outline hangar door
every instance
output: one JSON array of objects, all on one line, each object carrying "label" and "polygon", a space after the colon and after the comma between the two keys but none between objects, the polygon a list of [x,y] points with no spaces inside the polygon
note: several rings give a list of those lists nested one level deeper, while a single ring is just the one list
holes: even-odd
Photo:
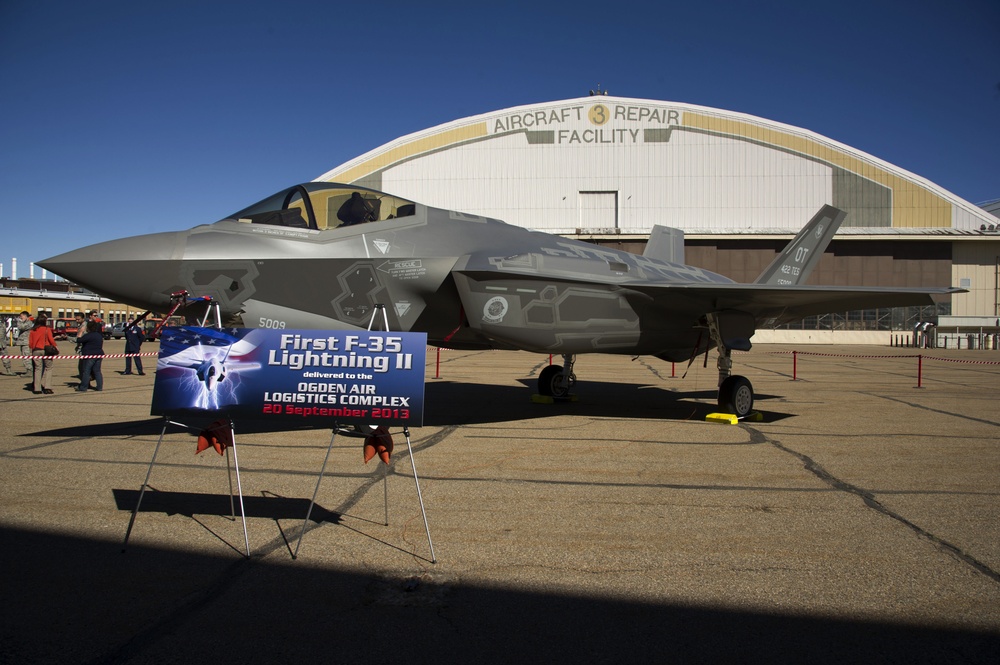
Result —
[{"label": "hangar door", "polygon": [[602,229],[617,229],[618,225],[617,206],[617,191],[579,191],[579,228],[591,230]]}]

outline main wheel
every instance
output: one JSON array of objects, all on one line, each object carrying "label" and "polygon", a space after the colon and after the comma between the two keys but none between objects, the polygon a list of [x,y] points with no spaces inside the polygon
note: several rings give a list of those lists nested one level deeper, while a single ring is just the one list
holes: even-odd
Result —
[{"label": "main wheel", "polygon": [[734,375],[726,378],[719,388],[718,405],[723,412],[733,414],[740,418],[747,416],[752,410],[754,400],[753,389],[749,380],[742,376]]},{"label": "main wheel", "polygon": [[538,391],[541,396],[564,397],[569,394],[575,382],[575,375],[570,374],[568,378],[563,376],[563,367],[559,365],[548,365],[540,372],[538,382]]}]

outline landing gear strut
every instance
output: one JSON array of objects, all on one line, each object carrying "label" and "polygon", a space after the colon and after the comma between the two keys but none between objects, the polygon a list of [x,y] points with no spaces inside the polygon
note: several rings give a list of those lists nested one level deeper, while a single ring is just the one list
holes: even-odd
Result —
[{"label": "landing gear strut", "polygon": [[540,372],[538,382],[538,391],[540,395],[550,397],[563,398],[569,396],[576,382],[576,377],[573,371],[576,356],[572,354],[563,354],[563,365],[548,365]]},{"label": "landing gear strut", "polygon": [[712,341],[716,344],[719,354],[717,364],[719,379],[718,406],[722,412],[735,415],[739,418],[743,418],[750,414],[753,408],[754,396],[752,385],[746,377],[731,374],[732,366],[731,349],[724,344],[717,318],[710,314],[708,318],[708,326]]}]

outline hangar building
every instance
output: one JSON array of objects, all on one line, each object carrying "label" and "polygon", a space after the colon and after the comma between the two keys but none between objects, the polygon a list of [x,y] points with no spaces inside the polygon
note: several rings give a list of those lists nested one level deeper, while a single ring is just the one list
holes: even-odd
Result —
[{"label": "hangar building", "polygon": [[[672,226],[685,231],[686,262],[744,282],[752,281],[824,203],[848,211],[848,217],[808,283],[816,284],[880,286],[960,286],[969,290],[936,307],[841,313],[804,320],[792,337],[806,341],[887,341],[887,330],[905,330],[922,321],[937,322],[941,333],[1000,327],[1000,219],[917,175],[808,130],[741,113],[680,103],[605,96],[592,96],[505,109],[450,122],[393,140],[322,175],[317,180],[359,184],[431,205],[502,219],[510,223],[641,253],[653,224]],[[756,340],[767,341],[767,331],[759,331]],[[769,337],[780,341],[780,330]]]}]

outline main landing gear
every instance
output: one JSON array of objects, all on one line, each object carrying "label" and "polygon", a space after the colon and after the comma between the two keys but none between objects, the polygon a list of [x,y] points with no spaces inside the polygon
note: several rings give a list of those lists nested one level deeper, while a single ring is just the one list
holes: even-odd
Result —
[{"label": "main landing gear", "polygon": [[[703,322],[707,326],[711,341],[718,349],[718,406],[721,412],[744,418],[753,413],[754,393],[752,385],[746,377],[732,374],[732,349],[750,350],[750,337],[753,333],[753,322],[748,314],[734,312],[707,314]],[[549,365],[540,372],[538,382],[538,393],[543,397],[562,399],[570,398],[577,379],[573,372],[575,354],[562,354],[563,365]],[[727,332],[727,338],[721,333],[724,326]],[[701,346],[699,342],[695,351]]]},{"label": "main landing gear", "polygon": [[[731,351],[727,348],[721,347],[718,360],[719,376],[718,406],[722,412],[735,415],[739,418],[744,418],[752,412],[754,401],[754,395],[752,385],[746,377],[731,374]],[[540,372],[538,380],[538,392],[541,396],[559,399],[569,397],[576,383],[576,376],[573,372],[575,361],[575,355],[563,354],[563,365],[548,365]]]},{"label": "main landing gear", "polygon": [[718,405],[722,412],[735,415],[739,418],[743,418],[750,414],[752,410],[754,398],[752,385],[744,376],[732,375],[725,378],[719,386]]},{"label": "main landing gear", "polygon": [[[731,348],[725,345],[719,329],[718,319],[710,314],[707,318],[711,338],[718,348],[718,357],[717,366],[719,374],[719,381],[718,404],[720,411],[743,418],[749,415],[752,411],[754,400],[754,395],[752,385],[746,377],[731,374],[732,367]],[[749,340],[746,339],[746,349],[749,349]]]}]

